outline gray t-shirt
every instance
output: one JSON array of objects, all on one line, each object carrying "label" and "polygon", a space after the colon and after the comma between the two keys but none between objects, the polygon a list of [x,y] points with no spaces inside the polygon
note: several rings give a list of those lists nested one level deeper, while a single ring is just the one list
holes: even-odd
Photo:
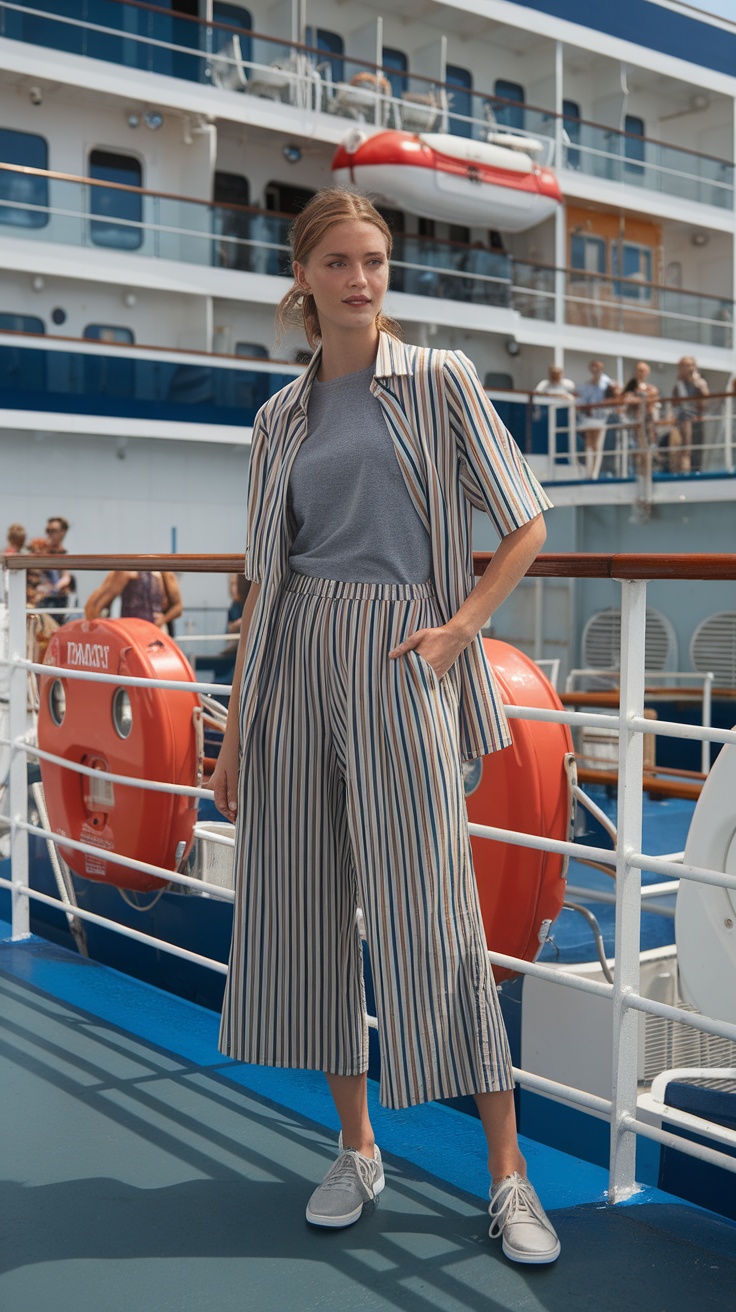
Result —
[{"label": "gray t-shirt", "polygon": [[295,535],[289,557],[292,571],[309,576],[351,582],[424,583],[432,576],[430,539],[409,495],[379,401],[370,391],[375,366],[366,369],[326,382],[313,382],[308,405],[308,435],[299,448],[289,476],[288,503]]}]

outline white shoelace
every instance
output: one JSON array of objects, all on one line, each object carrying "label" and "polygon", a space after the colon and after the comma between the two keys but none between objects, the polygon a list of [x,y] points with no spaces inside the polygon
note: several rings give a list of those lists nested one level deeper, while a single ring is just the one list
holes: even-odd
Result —
[{"label": "white shoelace", "polygon": [[357,1171],[360,1186],[368,1199],[373,1197],[373,1185],[376,1173],[376,1163],[370,1161],[355,1150],[348,1149],[341,1152],[323,1181],[321,1188],[337,1186],[354,1182],[354,1177]]},{"label": "white shoelace", "polygon": [[510,1221],[515,1222],[527,1220],[536,1221],[548,1229],[549,1223],[543,1210],[528,1182],[517,1174],[502,1182],[496,1197],[501,1199],[500,1203],[493,1198],[489,1210],[492,1220],[489,1235],[494,1238],[501,1235],[506,1224]]}]

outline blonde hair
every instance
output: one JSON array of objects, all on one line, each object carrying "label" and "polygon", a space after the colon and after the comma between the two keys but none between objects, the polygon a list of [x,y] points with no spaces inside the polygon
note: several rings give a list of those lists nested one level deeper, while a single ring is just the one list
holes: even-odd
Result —
[{"label": "blonde hair", "polygon": [[[369,222],[378,228],[385,240],[389,260],[392,252],[392,236],[389,226],[368,198],[341,188],[325,188],[316,193],[294,219],[289,232],[289,242],[293,261],[305,264],[312,251],[334,224],[352,220]],[[279,339],[291,327],[303,328],[309,345],[314,348],[321,339],[321,331],[316,303],[311,293],[305,293],[295,281],[276,309],[276,322]],[[402,336],[399,324],[380,311],[375,320],[378,329],[398,338]]]}]

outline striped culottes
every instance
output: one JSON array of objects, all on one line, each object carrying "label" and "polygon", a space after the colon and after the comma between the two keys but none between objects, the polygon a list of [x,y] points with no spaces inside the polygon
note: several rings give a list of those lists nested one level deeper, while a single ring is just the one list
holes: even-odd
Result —
[{"label": "striped culottes", "polygon": [[416,651],[390,661],[387,653],[417,629],[441,624],[432,585],[344,583],[291,574],[281,592],[264,660],[254,716],[241,761],[233,934],[220,1033],[220,1050],[238,1060],[271,1066],[311,1068],[345,1076],[366,1072],[369,1058],[357,906],[362,908],[375,989],[381,1056],[381,1102],[397,1109],[431,1099],[510,1088],[513,1084],[507,1040],[488,957],[472,867],[458,735],[458,680],[454,667],[441,679]]}]

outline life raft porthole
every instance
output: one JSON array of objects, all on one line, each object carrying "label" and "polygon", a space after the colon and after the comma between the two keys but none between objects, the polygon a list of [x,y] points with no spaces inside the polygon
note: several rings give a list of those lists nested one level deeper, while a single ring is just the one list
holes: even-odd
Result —
[{"label": "life raft porthole", "polygon": [[49,710],[52,721],[56,727],[61,727],[63,722],[66,709],[66,696],[63,683],[58,679],[54,679],[49,688],[48,698]]},{"label": "life raft porthole", "polygon": [[131,733],[133,721],[131,701],[127,689],[119,688],[114,695],[112,705],[112,715],[115,731],[121,739],[127,739]]}]

